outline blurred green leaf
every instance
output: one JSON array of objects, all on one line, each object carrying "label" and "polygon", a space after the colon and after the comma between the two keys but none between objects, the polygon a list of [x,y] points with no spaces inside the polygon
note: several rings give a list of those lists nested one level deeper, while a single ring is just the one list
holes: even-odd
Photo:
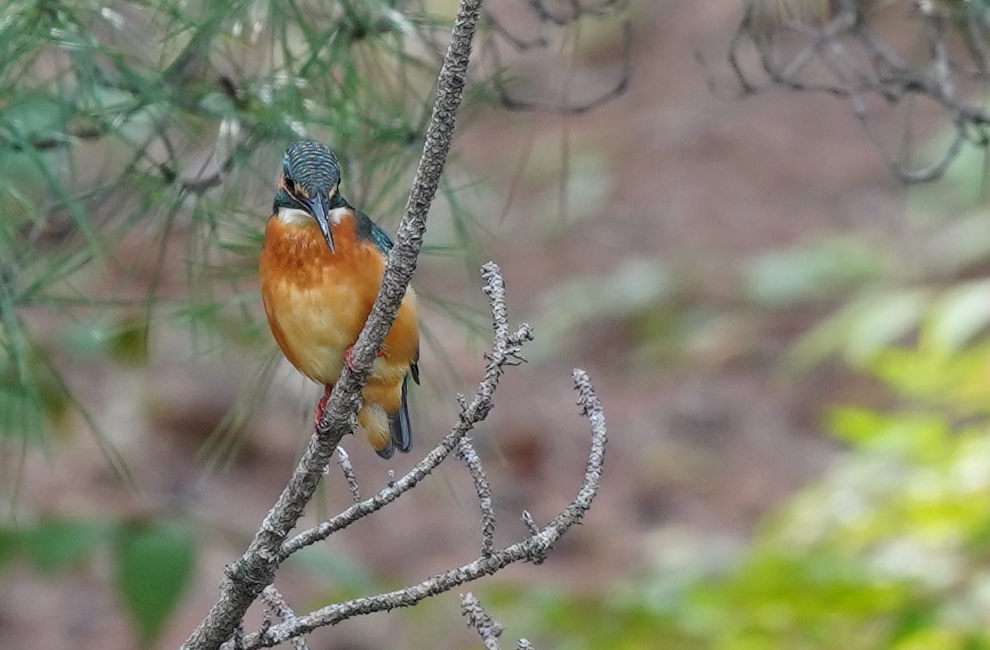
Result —
[{"label": "blurred green leaf", "polygon": [[790,351],[790,362],[799,368],[806,368],[835,354],[839,354],[854,367],[861,367],[871,361],[875,356],[914,331],[921,323],[932,295],[927,289],[904,289],[895,289],[885,292],[874,291],[856,298],[805,334]]},{"label": "blurred green leaf", "polygon": [[29,531],[26,541],[26,547],[38,568],[47,573],[54,573],[86,559],[95,550],[110,539],[113,529],[111,525],[100,522],[66,519],[51,519],[40,522]]},{"label": "blurred green leaf", "polygon": [[11,526],[0,524],[0,572],[14,556],[16,552],[22,547],[23,536],[18,528]]},{"label": "blurred green leaf", "polygon": [[511,634],[532,638],[530,629],[547,641],[533,641],[537,646],[546,645],[568,650],[639,650],[647,648],[660,648],[664,650],[697,650],[705,647],[703,638],[685,629],[671,611],[660,611],[650,602],[642,597],[619,597],[609,593],[582,593],[540,585],[496,585],[485,589],[479,596],[483,604],[502,621],[504,613],[512,619]]},{"label": "blurred green leaf", "polygon": [[20,351],[4,342],[4,330],[0,322],[0,439],[6,438],[33,443],[44,442],[47,425],[61,421],[71,406],[70,397],[34,349]]},{"label": "blurred green leaf", "polygon": [[917,460],[929,460],[933,462],[945,456],[945,447],[951,433],[949,425],[939,414],[915,412],[884,414],[863,407],[841,406],[830,410],[828,421],[829,427],[839,438],[869,450],[880,451],[895,457],[907,457]]},{"label": "blurred green leaf", "polygon": [[[943,273],[959,273],[971,267],[977,267],[990,257],[990,214],[983,208],[938,228],[930,237],[929,247],[931,251],[929,258],[933,271]],[[945,211],[944,198],[935,209],[941,214]]]},{"label": "blurred green leaf", "polygon": [[103,322],[91,323],[74,323],[66,329],[62,339],[68,350],[81,357],[88,358],[106,356],[123,365],[134,366],[143,364],[147,359],[149,325],[144,319],[121,317],[112,320],[104,317]]},{"label": "blurred green leaf", "polygon": [[112,358],[125,365],[142,365],[147,361],[148,351],[148,334],[149,326],[147,322],[142,320],[130,319],[120,324],[116,329],[110,341],[110,350]]},{"label": "blurred green leaf", "polygon": [[863,301],[857,320],[852,323],[844,349],[845,355],[851,364],[858,365],[866,362],[880,351],[892,345],[915,329],[921,320],[928,295],[926,291],[909,289],[876,296],[867,302]]},{"label": "blurred green leaf", "polygon": [[187,524],[178,522],[157,522],[126,527],[120,529],[116,549],[116,579],[119,594],[137,630],[142,647],[148,647],[157,639],[192,577],[195,563],[196,543],[194,532]]},{"label": "blurred green leaf", "polygon": [[793,649],[806,648],[881,648],[897,627],[902,612],[910,608],[913,596],[911,586],[902,582],[879,579],[857,559],[821,549],[794,554],[781,549],[756,553],[729,576],[717,582],[700,587],[692,597],[703,615],[695,622],[702,627],[697,631],[711,639],[714,647],[722,649],[767,648]]},{"label": "blurred green leaf", "polygon": [[45,139],[61,136],[65,105],[61,98],[32,92],[15,98],[7,98],[4,107],[3,117],[0,123],[7,131],[5,135],[9,138],[20,141]]},{"label": "blurred green leaf", "polygon": [[990,325],[990,279],[961,283],[952,287],[943,294],[933,309],[928,322],[925,333],[934,345],[949,352],[957,351]]},{"label": "blurred green leaf", "polygon": [[566,345],[580,326],[599,319],[618,319],[627,318],[674,296],[680,287],[680,281],[666,265],[653,260],[638,258],[627,258],[612,273],[604,276],[585,276],[573,278],[552,288],[543,298],[536,327],[543,335],[533,344],[538,347],[536,357]]},{"label": "blurred green leaf", "polygon": [[966,351],[951,354],[922,343],[915,347],[891,348],[881,351],[864,368],[904,396],[949,409],[961,409],[974,414],[985,414],[990,408],[990,368],[987,361],[990,350],[990,341],[972,346]]},{"label": "blurred green leaf", "polygon": [[838,406],[831,409],[829,413],[829,427],[838,437],[851,443],[858,443],[871,439],[875,434],[885,423],[885,417],[881,414],[870,408],[855,406]]},{"label": "blurred green leaf", "polygon": [[834,293],[838,290],[851,288],[878,277],[883,269],[883,260],[874,244],[863,237],[832,238],[787,250],[770,252],[756,258],[746,271],[743,281],[743,289],[746,296],[755,302],[769,306],[781,306],[820,298]]}]

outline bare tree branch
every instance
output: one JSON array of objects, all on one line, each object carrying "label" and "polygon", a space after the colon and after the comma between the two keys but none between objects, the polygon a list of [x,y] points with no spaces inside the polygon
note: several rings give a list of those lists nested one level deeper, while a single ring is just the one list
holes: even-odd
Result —
[{"label": "bare tree branch", "polygon": [[338,446],[336,450],[338,463],[341,469],[354,503],[358,503],[361,501],[360,490],[348,453],[342,447]]},{"label": "bare tree branch", "polygon": [[473,38],[482,0],[462,0],[452,30],[451,39],[439,76],[433,114],[427,131],[424,149],[406,208],[386,268],[381,288],[371,313],[353,350],[352,359],[355,370],[344,369],[317,429],[287,485],[244,554],[227,568],[218,599],[204,620],[182,646],[183,650],[215,650],[233,634],[248,608],[274,579],[275,572],[282,559],[282,544],[299,519],[320,482],[332,454],[344,434],[350,432],[350,418],[357,410],[360,390],[395,316],[415,268],[426,225],[427,214],[438,185],[450,146],[465,83]]},{"label": "bare tree branch", "polygon": [[[920,0],[914,2],[864,3],[853,0],[837,0],[820,6],[817,14],[793,8],[791,3],[762,0],[746,0],[744,14],[728,47],[728,64],[741,93],[747,96],[777,85],[794,91],[823,93],[849,100],[855,115],[893,173],[905,184],[939,179],[967,142],[986,148],[990,140],[990,116],[983,99],[990,86],[990,17],[981,3]],[[879,109],[867,101],[873,96],[890,108],[912,97],[926,97],[938,106],[953,129],[952,138],[928,164],[919,166],[905,151],[898,151],[882,138],[873,124]],[[913,35],[917,43],[908,56],[899,56],[885,30],[898,11],[898,36]],[[743,60],[754,48],[761,69],[758,76],[748,72]]]},{"label": "bare tree branch", "polygon": [[531,534],[537,534],[539,529],[534,520],[530,512],[524,509],[520,517],[527,529]]},{"label": "bare tree branch", "polygon": [[[417,173],[374,306],[352,352],[353,369],[345,366],[298,466],[245,553],[227,568],[216,604],[183,646],[183,650],[214,650],[226,642],[228,647],[250,649],[273,646],[358,615],[414,605],[425,598],[442,593],[519,561],[541,563],[558,538],[585,515],[599,488],[607,432],[601,406],[586,374],[575,369],[574,379],[583,413],[591,423],[592,445],[582,485],[572,503],[542,529],[529,519],[530,537],[505,548],[495,550],[491,490],[478,457],[465,436],[493,409],[493,397],[505,367],[522,363],[521,347],[533,337],[528,324],[511,331],[508,322],[504,282],[494,262],[483,266],[484,290],[491,302],[494,336],[483,377],[471,402],[459,396],[461,411],[449,434],[410,471],[396,480],[391,472],[387,486],[371,498],[361,501],[358,483],[346,455],[338,446],[342,436],[352,431],[352,421],[359,405],[359,394],[397,311],[415,268],[424,235],[428,210],[438,187],[451,140],[465,82],[472,40],[482,0],[462,0],[439,78],[434,109]],[[482,512],[482,555],[474,561],[400,590],[337,603],[298,617],[271,585],[277,569],[291,554],[388,505],[414,487],[455,451],[466,462],[473,479]],[[334,449],[354,504],[342,513],[289,539],[330,463]],[[283,622],[272,624],[270,616],[258,631],[244,635],[241,627],[245,611],[260,596]]]},{"label": "bare tree branch", "polygon": [[467,619],[468,625],[479,633],[487,650],[500,650],[498,639],[503,631],[503,626],[489,615],[485,611],[472,593],[469,592],[461,596],[461,612]]},{"label": "bare tree branch", "polygon": [[[268,585],[262,592],[261,596],[267,607],[272,613],[284,621],[290,621],[296,618],[295,614],[282,595],[273,585]],[[292,638],[291,641],[296,650],[309,650],[303,636]],[[270,625],[265,626],[266,630]]]},{"label": "bare tree branch", "polygon": [[573,377],[579,396],[578,403],[591,428],[592,442],[583,480],[577,494],[570,504],[548,524],[520,542],[495,551],[489,556],[481,556],[472,562],[396,591],[364,597],[330,605],[311,613],[246,636],[243,640],[245,650],[274,646],[322,627],[331,626],[353,617],[414,605],[426,598],[455,589],[464,584],[495,573],[508,565],[522,561],[539,564],[544,561],[557,540],[584,517],[600,487],[607,436],[607,426],[601,404],[586,372],[575,369]]},{"label": "bare tree branch", "polygon": [[480,460],[475,451],[469,439],[465,437],[460,440],[457,452],[458,457],[466,463],[473,480],[475,489],[479,499],[479,506],[481,511],[482,525],[482,539],[481,554],[483,558],[492,555],[494,548],[495,517],[493,507],[491,489]]},{"label": "bare tree branch", "polygon": [[[469,592],[461,596],[461,611],[468,621],[468,625],[477,631],[483,640],[486,650],[500,650],[498,639],[504,630],[501,624],[487,613],[473,594]],[[533,650],[533,647],[527,639],[519,639],[517,646],[517,650]]]}]

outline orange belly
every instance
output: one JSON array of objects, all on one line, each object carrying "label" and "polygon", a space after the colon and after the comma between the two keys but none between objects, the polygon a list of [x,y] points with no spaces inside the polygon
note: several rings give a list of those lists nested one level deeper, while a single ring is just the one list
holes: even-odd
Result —
[{"label": "orange belly", "polygon": [[[275,339],[288,360],[307,377],[322,384],[334,384],[342,371],[346,347],[354,344],[370,312],[384,273],[384,258],[371,242],[357,239],[352,221],[345,221],[334,228],[335,252],[331,252],[315,223],[286,223],[274,216],[268,223],[259,268],[264,306]],[[401,405],[401,384],[418,352],[418,328],[415,293],[409,288],[402,302],[396,319],[385,340],[380,357],[375,362],[364,393],[365,400],[380,404],[388,414],[396,412]]]}]

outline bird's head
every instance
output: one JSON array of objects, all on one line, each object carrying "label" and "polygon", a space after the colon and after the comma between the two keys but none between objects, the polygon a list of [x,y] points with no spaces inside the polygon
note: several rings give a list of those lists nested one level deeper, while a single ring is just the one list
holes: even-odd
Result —
[{"label": "bird's head", "polygon": [[301,141],[290,146],[284,155],[278,190],[274,203],[274,211],[279,214],[294,217],[315,219],[331,251],[335,250],[332,228],[335,224],[332,212],[335,208],[347,205],[339,194],[340,170],[338,159],[327,146],[313,141]]}]

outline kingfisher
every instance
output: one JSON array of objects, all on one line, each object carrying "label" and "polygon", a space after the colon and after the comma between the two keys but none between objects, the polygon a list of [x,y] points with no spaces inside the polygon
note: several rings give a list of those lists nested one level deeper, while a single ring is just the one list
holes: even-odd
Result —
[{"label": "kingfisher", "polygon": [[[259,267],[262,299],[270,328],[283,354],[302,374],[325,387],[314,414],[318,423],[345,363],[351,368],[351,351],[370,313],[384,275],[386,257],[393,244],[388,235],[363,212],[351,206],[340,192],[340,164],[331,149],[319,142],[305,141],[290,145],[283,158],[272,213],[267,223]],[[408,288],[363,390],[357,421],[379,456],[389,459],[395,451],[409,452],[412,442],[407,396],[410,377],[418,384],[419,335],[416,292]]]}]

